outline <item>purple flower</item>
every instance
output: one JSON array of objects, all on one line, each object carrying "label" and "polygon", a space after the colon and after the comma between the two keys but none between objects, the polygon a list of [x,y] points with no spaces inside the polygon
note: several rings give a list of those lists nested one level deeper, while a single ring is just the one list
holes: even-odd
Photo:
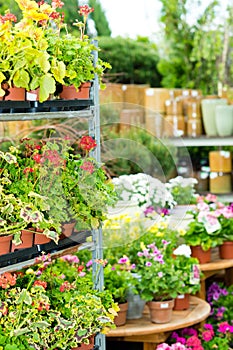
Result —
[{"label": "purple flower", "polygon": [[156,211],[155,210],[153,206],[150,206],[146,208],[144,212],[144,215],[147,216],[147,215],[152,213]]},{"label": "purple flower", "polygon": [[145,263],[145,266],[149,267],[152,266],[152,263],[148,261]]},{"label": "purple flower", "polygon": [[61,260],[66,261],[70,263],[79,263],[79,259],[78,257],[74,255],[68,254],[69,255],[65,255],[61,257]]}]

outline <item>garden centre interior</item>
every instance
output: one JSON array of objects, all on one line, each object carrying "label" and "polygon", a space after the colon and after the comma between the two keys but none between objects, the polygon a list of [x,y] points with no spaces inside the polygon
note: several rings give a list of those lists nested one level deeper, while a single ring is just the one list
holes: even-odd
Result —
[{"label": "garden centre interior", "polygon": [[[211,1],[199,16],[196,24],[191,24],[184,16],[189,9],[186,0],[171,0],[172,10],[164,0],[158,0],[162,7],[160,20],[163,30],[163,43],[139,36],[135,39],[113,36],[100,0],[90,0],[84,5],[70,0],[70,5],[77,8],[75,13],[61,1],[14,0],[13,3],[0,4],[0,146],[0,349],[7,350],[114,350],[118,349],[143,350],[233,350],[233,183],[232,174],[233,120],[232,73],[233,7],[229,3],[226,9],[226,26],[216,22],[219,1]],[[90,22],[95,23],[96,35],[92,35]],[[121,58],[127,53],[131,56],[129,60]]]}]

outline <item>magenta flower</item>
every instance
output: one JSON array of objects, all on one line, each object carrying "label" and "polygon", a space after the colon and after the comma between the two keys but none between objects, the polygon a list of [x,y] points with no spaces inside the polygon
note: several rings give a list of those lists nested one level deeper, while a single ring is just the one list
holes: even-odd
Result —
[{"label": "magenta flower", "polygon": [[119,265],[120,264],[127,264],[125,263],[129,262],[129,258],[126,256],[123,257],[118,260]]},{"label": "magenta flower", "polygon": [[152,263],[148,261],[145,263],[145,266],[149,267],[152,266]]},{"label": "magenta flower", "polygon": [[219,324],[218,328],[218,332],[223,333],[224,333],[224,334],[228,332],[233,333],[233,326],[229,325],[229,323],[227,322],[223,322]]},{"label": "magenta flower", "polygon": [[208,342],[208,341],[212,340],[212,339],[214,336],[214,332],[210,330],[205,330],[207,331],[203,331],[202,336],[203,340]]}]

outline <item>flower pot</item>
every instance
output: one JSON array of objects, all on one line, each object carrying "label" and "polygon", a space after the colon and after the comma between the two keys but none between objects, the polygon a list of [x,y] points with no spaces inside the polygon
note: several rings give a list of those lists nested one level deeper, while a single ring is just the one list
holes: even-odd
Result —
[{"label": "flower pot", "polygon": [[225,99],[202,99],[201,104],[202,114],[204,127],[206,135],[211,136],[216,136],[218,135],[217,130],[215,113],[216,111],[216,106],[221,105],[227,105],[227,100]]},{"label": "flower pot", "polygon": [[233,241],[227,241],[223,242],[223,244],[219,246],[219,254],[221,259],[233,259]]},{"label": "flower pot", "polygon": [[178,295],[176,299],[174,301],[174,308],[173,310],[179,311],[188,309],[190,304],[189,299],[189,294],[180,294],[182,295]]},{"label": "flower pot", "polygon": [[11,251],[14,252],[16,250],[22,249],[29,248],[33,246],[34,236],[34,231],[33,231],[29,229],[23,229],[25,230],[21,230],[21,239],[22,243],[18,245],[16,245],[12,243],[12,246]]},{"label": "flower pot", "polygon": [[61,93],[60,94],[60,98],[63,99],[67,100],[80,99],[89,99],[90,97],[90,91],[91,83],[89,82],[88,82],[81,84],[77,92],[76,88],[73,85],[69,86],[63,86],[63,89]]},{"label": "flower pot", "polygon": [[8,89],[9,93],[9,94],[5,96],[5,100],[23,101],[25,101],[26,91],[24,88],[11,87]]},{"label": "flower pot", "polygon": [[217,130],[218,135],[222,137],[226,136],[230,136],[233,135],[233,106],[231,105],[228,105],[224,106],[216,106],[215,114],[215,118]]},{"label": "flower pot", "polygon": [[141,299],[140,295],[138,294],[129,293],[127,297],[128,305],[127,315],[127,319],[138,319],[142,317],[142,313],[145,305],[145,301]]},{"label": "flower pot", "polygon": [[37,229],[35,230],[34,239],[34,245],[39,245],[48,243],[52,240],[43,234],[43,230]]},{"label": "flower pot", "polygon": [[6,235],[4,236],[0,236],[0,255],[6,254],[10,252],[11,250],[11,241],[13,236],[11,235]]},{"label": "flower pot", "polygon": [[192,252],[191,256],[197,258],[199,260],[200,264],[202,264],[210,262],[211,258],[211,249],[206,250],[208,251],[203,250],[201,246],[197,245],[199,246],[191,246],[191,252]]},{"label": "flower pot", "polygon": [[121,326],[125,324],[126,323],[126,319],[128,307],[128,302],[120,304],[119,305],[120,310],[118,312],[118,316],[115,317],[114,322],[116,326]]},{"label": "flower pot", "polygon": [[62,232],[60,238],[61,239],[63,239],[71,236],[73,232],[76,222],[75,221],[71,221],[73,222],[62,223]]},{"label": "flower pot", "polygon": [[150,313],[150,319],[152,323],[167,323],[171,321],[172,315],[172,310],[174,306],[174,299],[170,299],[172,300],[160,301],[151,301],[147,303]]},{"label": "flower pot", "polygon": [[94,335],[90,337],[89,340],[89,344],[80,344],[80,346],[70,349],[72,350],[91,350],[93,349],[95,344],[94,343],[95,337]]}]

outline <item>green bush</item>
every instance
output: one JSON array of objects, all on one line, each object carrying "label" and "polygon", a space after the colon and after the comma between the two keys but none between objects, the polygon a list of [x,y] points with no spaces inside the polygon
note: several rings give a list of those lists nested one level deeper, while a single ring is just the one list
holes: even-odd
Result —
[{"label": "green bush", "polygon": [[102,60],[106,60],[113,66],[110,72],[111,82],[115,82],[127,84],[133,83],[136,84],[148,84],[153,87],[159,87],[161,77],[157,69],[157,64],[159,59],[157,46],[145,38],[135,40],[118,36],[117,38],[105,37],[99,37],[99,46],[101,49],[99,56]]}]

